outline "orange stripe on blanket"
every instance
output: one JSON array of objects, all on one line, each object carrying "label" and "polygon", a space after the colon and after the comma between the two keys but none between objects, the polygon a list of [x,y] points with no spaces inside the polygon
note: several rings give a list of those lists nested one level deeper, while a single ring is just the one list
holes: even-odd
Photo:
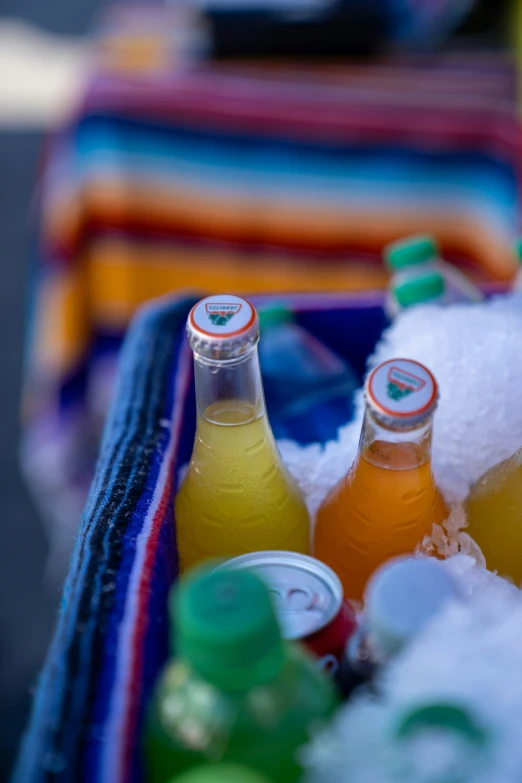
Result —
[{"label": "orange stripe on blanket", "polygon": [[[88,225],[90,220],[110,230],[111,225],[127,224],[131,233],[133,219],[151,230],[187,232],[202,238],[241,244],[255,238],[261,243],[324,250],[355,247],[377,251],[388,242],[410,233],[427,232],[436,234],[443,248],[470,260],[485,274],[497,280],[508,280],[514,273],[516,266],[510,246],[511,237],[496,231],[481,214],[450,201],[436,210],[421,207],[408,211],[403,208],[355,208],[340,204],[274,199],[271,195],[220,193],[219,198],[205,189],[197,190],[184,187],[160,187],[157,182],[134,182],[127,180],[116,184],[108,182],[91,185],[83,194],[83,223]],[[70,226],[67,222],[61,226],[54,209],[50,222],[57,242],[64,236],[70,235]]]},{"label": "orange stripe on blanket", "polygon": [[126,323],[138,306],[147,300],[183,289],[213,292],[227,291],[248,294],[256,293],[353,291],[384,288],[388,276],[382,266],[355,261],[341,265],[311,261],[307,263],[289,261],[288,257],[275,255],[258,257],[234,251],[213,251],[182,247],[141,247],[116,240],[99,240],[94,244],[90,259],[90,297],[94,321],[106,326],[121,327]]}]

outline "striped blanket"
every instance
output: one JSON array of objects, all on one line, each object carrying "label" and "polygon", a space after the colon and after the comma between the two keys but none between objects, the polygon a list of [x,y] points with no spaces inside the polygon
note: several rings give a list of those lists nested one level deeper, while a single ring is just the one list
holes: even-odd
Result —
[{"label": "striped blanket", "polygon": [[[157,673],[167,654],[167,592],[177,573],[177,561],[173,502],[180,468],[189,460],[194,437],[195,413],[192,374],[192,354],[185,338],[185,321],[193,300],[177,299],[148,305],[132,325],[123,348],[115,397],[105,430],[96,473],[78,535],[55,634],[36,693],[31,721],[19,757],[12,783],[126,783],[143,781],[140,735],[145,706]],[[384,324],[381,297],[345,295],[333,297],[291,297],[302,324],[343,354],[362,375],[367,355],[372,351]]]}]

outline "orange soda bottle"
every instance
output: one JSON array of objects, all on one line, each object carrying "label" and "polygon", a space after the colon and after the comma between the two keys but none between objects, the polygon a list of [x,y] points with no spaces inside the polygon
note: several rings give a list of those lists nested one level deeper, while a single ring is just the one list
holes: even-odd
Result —
[{"label": "orange soda bottle", "polygon": [[195,305],[188,318],[187,330],[194,357],[197,415],[196,434],[189,469],[175,501],[176,526],[180,572],[208,558],[229,558],[260,550],[287,550],[308,554],[310,547],[310,531],[308,511],[303,499],[281,460],[266,413],[257,346],[259,335],[259,318],[251,304],[235,295],[210,296]]},{"label": "orange soda bottle", "polygon": [[431,533],[433,523],[441,523],[448,513],[433,478],[431,464],[432,422],[438,396],[437,383],[431,372],[418,362],[405,359],[394,359],[381,364],[372,371],[367,380],[365,389],[366,407],[357,457],[349,472],[329,494],[319,509],[315,531],[315,556],[330,566],[340,576],[347,599],[361,600],[367,580],[378,566],[389,558],[414,551],[425,535]]}]

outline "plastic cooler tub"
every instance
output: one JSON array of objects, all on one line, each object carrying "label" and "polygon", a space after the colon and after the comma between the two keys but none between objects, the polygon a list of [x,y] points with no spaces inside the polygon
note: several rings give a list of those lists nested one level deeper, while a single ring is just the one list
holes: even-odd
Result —
[{"label": "plastic cooler tub", "polygon": [[[32,714],[14,774],[15,783],[37,783],[41,781],[116,783],[144,781],[140,740],[145,707],[159,669],[166,660],[168,649],[167,595],[177,575],[177,552],[173,505],[180,469],[190,459],[195,427],[195,405],[192,369],[192,354],[185,336],[185,320],[194,299],[161,299],[139,312],[128,333],[121,354],[116,391],[104,433],[97,468],[71,561],[56,629],[37,689]],[[304,295],[284,297],[296,310],[300,323],[350,361],[362,378],[367,360],[385,324],[381,293],[331,295]]]}]

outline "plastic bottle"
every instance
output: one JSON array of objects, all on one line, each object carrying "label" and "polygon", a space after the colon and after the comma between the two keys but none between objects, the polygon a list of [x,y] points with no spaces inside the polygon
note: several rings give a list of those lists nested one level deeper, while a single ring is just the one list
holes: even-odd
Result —
[{"label": "plastic bottle", "polygon": [[440,523],[447,517],[447,510],[434,481],[431,466],[432,423],[438,395],[437,383],[429,370],[418,362],[395,358],[381,364],[370,373],[365,386],[366,406],[358,454],[347,475],[334,487],[319,509],[315,531],[315,556],[331,567],[341,579],[346,599],[361,600],[368,579],[376,568],[391,557],[412,552],[425,536],[431,533],[433,523]]},{"label": "plastic bottle", "polygon": [[418,704],[398,716],[389,739],[391,752],[387,756],[396,778],[409,783],[472,783],[483,776],[484,768],[491,763],[490,747],[491,743],[491,733],[464,703],[441,700]]},{"label": "plastic bottle", "polygon": [[392,303],[387,311],[389,318],[392,312],[394,316],[399,312],[421,304],[445,305],[446,288],[444,278],[439,272],[419,272],[416,276],[397,281],[391,288]]},{"label": "plastic bottle", "polygon": [[360,384],[359,378],[350,365],[334,353],[325,345],[298,324],[292,311],[284,305],[276,305],[260,311],[261,335],[259,354],[266,395],[267,407],[275,438],[289,438],[304,444],[312,442],[325,442],[335,438],[339,427],[349,421],[353,415],[353,394]]},{"label": "plastic bottle", "polygon": [[390,244],[385,248],[384,253],[386,264],[392,273],[391,290],[386,303],[386,310],[390,318],[394,317],[399,309],[393,295],[393,289],[398,285],[415,277],[420,273],[438,272],[444,277],[445,285],[444,304],[451,304],[461,302],[478,302],[484,299],[483,294],[465,275],[453,266],[442,259],[435,239],[429,235],[415,235]]},{"label": "plastic bottle", "polygon": [[181,572],[205,559],[219,557],[228,558],[254,551],[273,549],[289,550],[308,554],[310,546],[309,516],[303,499],[280,458],[266,413],[257,348],[259,333],[257,313],[249,303],[236,296],[212,296],[197,304],[190,313],[187,329],[194,356],[197,414],[196,436],[189,469],[176,499],[175,510],[178,549]]},{"label": "plastic bottle", "polygon": [[433,558],[421,557],[400,557],[387,562],[372,575],[365,592],[365,611],[359,628],[348,642],[340,669],[339,683],[345,696],[349,696],[356,686],[371,679],[377,670],[409,644],[422,630],[425,625],[450,601],[461,597],[461,592],[457,583],[440,562]]},{"label": "plastic bottle", "polygon": [[519,266],[512,285],[512,290],[518,292],[522,293],[522,238],[516,242],[515,248],[515,252],[516,256]]},{"label": "plastic bottle", "polygon": [[468,524],[466,531],[474,539],[481,549],[489,570],[498,571],[499,575],[510,579],[519,586],[522,582],[522,448],[509,458],[493,467],[478,479],[472,487],[466,501],[466,508]]},{"label": "plastic bottle", "polygon": [[248,571],[213,571],[197,569],[173,589],[170,601],[171,620],[175,628],[175,656],[166,666],[158,682],[148,716],[145,738],[148,783],[165,783],[175,774],[204,763],[240,763],[268,777],[271,783],[291,783],[298,780],[302,772],[296,756],[297,750],[308,741],[310,729],[329,719],[337,704],[337,696],[328,678],[300,646],[282,639],[267,588],[258,577]]},{"label": "plastic bottle", "polygon": [[169,783],[271,783],[266,777],[242,765],[241,764],[220,764],[199,766],[185,773],[178,777],[172,779]]}]

